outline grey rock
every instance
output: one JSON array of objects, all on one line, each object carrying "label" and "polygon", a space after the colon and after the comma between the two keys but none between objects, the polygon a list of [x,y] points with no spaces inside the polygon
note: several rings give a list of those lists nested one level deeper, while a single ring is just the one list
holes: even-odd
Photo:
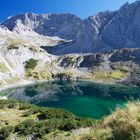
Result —
[{"label": "grey rock", "polygon": [[61,55],[59,54],[78,53],[85,53],[100,52],[119,49],[124,48],[138,48],[140,43],[140,1],[137,1],[131,4],[127,3],[122,6],[119,10],[111,12],[112,11],[107,11],[101,12],[96,15],[91,16],[83,20],[78,17],[74,15],[65,13],[63,14],[34,14],[30,13],[22,14],[12,17],[8,19],[0,25],[6,26],[10,31],[20,32],[33,30],[33,31],[44,36],[57,36],[61,38],[69,40],[74,40],[69,44],[60,44],[51,49],[46,46],[45,50],[46,49],[49,53]]}]

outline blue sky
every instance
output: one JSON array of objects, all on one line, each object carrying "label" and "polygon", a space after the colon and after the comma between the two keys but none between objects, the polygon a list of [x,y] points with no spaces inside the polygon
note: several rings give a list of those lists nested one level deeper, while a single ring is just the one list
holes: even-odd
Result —
[{"label": "blue sky", "polygon": [[83,18],[85,18],[89,16],[99,12],[99,11],[110,10],[114,10],[119,9],[119,7],[123,4],[127,2],[131,3],[135,1],[136,0],[0,0],[0,20],[5,20],[8,16],[15,15],[19,13],[31,12],[36,13],[65,13],[63,12],[75,14],[80,17]]}]

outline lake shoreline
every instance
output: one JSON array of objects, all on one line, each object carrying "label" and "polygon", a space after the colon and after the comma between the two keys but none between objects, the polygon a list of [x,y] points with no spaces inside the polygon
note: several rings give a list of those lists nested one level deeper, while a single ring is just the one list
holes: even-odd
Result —
[{"label": "lake shoreline", "polygon": [[[8,89],[21,87],[30,85],[35,84],[48,82],[48,80],[41,80],[37,81],[23,81],[19,83],[9,84],[11,85],[6,85],[0,88],[0,92],[4,90],[8,90]],[[49,81],[51,81],[50,79]]]},{"label": "lake shoreline", "polygon": [[[55,79],[51,79],[53,80],[44,80],[30,81],[27,80],[21,81],[20,82],[8,85],[7,85],[0,87],[0,92],[4,91],[5,90],[9,90],[7,89],[22,87],[30,85],[45,83],[51,81],[58,81]],[[130,85],[126,85],[122,83],[110,82],[106,82],[106,83],[103,81],[97,81],[89,79],[76,79],[71,81],[78,81],[85,82],[83,81],[87,82],[88,82],[88,81],[96,84],[111,85],[117,85],[124,86],[128,86]],[[131,85],[134,86],[136,85]],[[65,81],[64,79],[63,81]]]},{"label": "lake shoreline", "polygon": [[[129,92],[131,93],[132,91],[132,95],[137,98],[137,94],[140,90],[140,88],[135,90],[135,88],[131,90],[129,89],[132,87],[126,87],[121,85],[115,84],[97,82],[93,80],[84,79],[80,79],[74,80],[70,82],[62,81],[61,82],[55,79],[55,81],[53,80],[47,81],[41,81],[26,83],[24,81],[24,86],[20,84],[19,86],[19,83],[11,87],[11,86],[6,88],[12,88],[7,90],[3,90],[1,93],[2,97],[3,96],[9,97],[7,99],[17,100],[25,102],[34,104],[39,106],[46,107],[61,108],[69,111],[81,117],[88,117],[96,119],[100,119],[100,118],[110,114],[110,110],[113,111],[117,107],[123,106],[126,101],[127,96],[129,99],[130,95]],[[97,111],[95,113],[95,110],[99,110]],[[25,86],[28,85],[30,86]],[[17,88],[14,87],[16,86]],[[88,111],[87,109],[88,106]]]}]

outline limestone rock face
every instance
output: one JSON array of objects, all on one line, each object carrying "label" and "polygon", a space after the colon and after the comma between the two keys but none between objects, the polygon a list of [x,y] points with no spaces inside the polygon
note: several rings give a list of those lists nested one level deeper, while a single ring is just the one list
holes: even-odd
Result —
[{"label": "limestone rock face", "polygon": [[105,49],[107,45],[107,48],[113,49],[128,48],[132,48],[139,47],[140,39],[139,41],[140,33],[139,35],[140,27],[140,1],[138,1],[130,5],[127,3],[120,8],[115,15],[111,20],[104,28],[104,29],[101,34],[99,38],[104,42],[103,45],[105,44],[104,48],[105,46]]},{"label": "limestone rock face", "polygon": [[[34,14],[30,13],[22,14],[12,17],[6,20],[2,25],[6,27],[11,31],[20,34],[24,35],[25,33],[30,32],[43,36],[52,37],[57,37],[65,40],[69,40],[73,41],[69,44],[64,44],[60,43],[55,45],[55,49],[51,49],[47,47],[46,50],[51,53],[56,54],[81,53],[86,53],[106,51],[111,50],[123,48],[132,48],[139,47],[140,42],[139,37],[140,39],[140,1],[136,1],[136,2],[131,4],[127,3],[124,5],[117,11],[112,12],[110,11],[101,12],[96,15],[91,16],[83,20],[76,16],[71,14]],[[45,44],[42,45],[45,46]]]}]

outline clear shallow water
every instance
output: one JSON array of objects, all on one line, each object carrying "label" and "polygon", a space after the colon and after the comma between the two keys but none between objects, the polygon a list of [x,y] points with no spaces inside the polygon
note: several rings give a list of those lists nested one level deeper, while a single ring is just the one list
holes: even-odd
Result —
[{"label": "clear shallow water", "polygon": [[66,82],[62,83],[54,81],[52,82],[42,83],[28,86],[9,89],[2,92],[2,95],[6,96],[11,99],[20,100],[40,106],[47,107],[56,107],[63,108],[70,111],[79,116],[84,117],[88,117],[92,118],[99,119],[110,114],[113,110],[114,111],[117,106],[123,107],[127,101],[132,99],[135,100],[139,99],[140,95],[140,87],[131,87],[114,85],[110,85],[96,84],[92,82],[86,81],[74,81],[70,83]]}]

